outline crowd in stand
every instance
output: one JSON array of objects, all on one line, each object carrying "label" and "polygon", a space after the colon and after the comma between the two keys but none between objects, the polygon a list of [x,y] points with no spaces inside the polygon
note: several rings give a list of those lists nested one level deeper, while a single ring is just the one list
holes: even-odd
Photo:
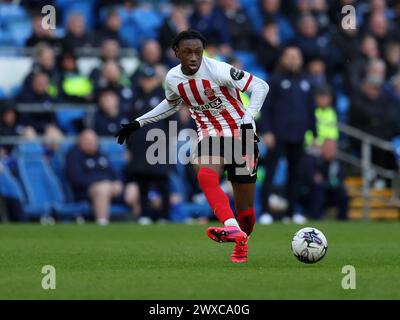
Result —
[{"label": "crowd in stand", "polygon": [[[171,39],[181,31],[193,28],[203,33],[207,40],[205,55],[243,67],[266,80],[270,86],[270,91],[258,120],[258,132],[266,150],[260,163],[266,168],[265,178],[261,181],[260,222],[269,223],[283,215],[276,213],[270,195],[275,193],[273,183],[279,160],[284,156],[287,160],[286,186],[280,191],[287,200],[286,215],[299,223],[304,222],[304,217],[321,218],[326,207],[333,205],[339,209],[338,217],[345,220],[348,200],[343,184],[343,174],[334,152],[340,140],[337,125],[338,119],[365,132],[389,141],[400,134],[400,2],[387,0],[288,0],[194,0],[146,1],[122,0],[112,1],[102,0],[92,1],[92,11],[88,22],[88,15],[74,10],[67,15],[62,1],[22,1],[22,5],[31,18],[32,34],[26,39],[25,47],[34,49],[32,69],[24,80],[18,93],[1,101],[0,136],[20,136],[31,139],[40,135],[61,143],[66,135],[50,107],[54,103],[96,104],[96,109],[92,128],[88,129],[83,122],[76,123],[76,132],[80,133],[78,145],[66,156],[66,172],[76,198],[90,200],[98,223],[106,223],[108,219],[107,209],[112,199],[120,197],[144,223],[169,218],[170,207],[180,202],[178,194],[168,182],[171,173],[178,170],[172,166],[151,166],[145,159],[146,133],[153,128],[168,129],[167,121],[148,126],[136,134],[127,147],[129,159],[121,177],[109,166],[107,156],[98,151],[98,136],[114,136],[120,125],[150,110],[164,99],[163,81],[167,71],[178,62],[170,47]],[[87,74],[81,72],[77,62],[84,48],[99,48],[101,63]],[[56,5],[58,27],[64,30],[61,36],[54,30],[43,30],[41,9],[44,4]],[[159,26],[145,32],[128,19],[140,12],[152,12],[160,17]],[[135,72],[127,73],[121,61],[123,47],[137,50],[140,63]],[[397,170],[396,158],[389,152],[373,150],[373,162],[385,168]],[[356,14],[356,29],[342,29],[343,5],[354,5]],[[174,116],[180,129],[194,127],[185,109]],[[17,112],[15,105],[21,103],[40,104],[44,112]],[[199,190],[188,166],[183,175],[191,190]],[[357,141],[348,140],[346,146],[354,153],[360,153]],[[12,145],[0,146],[1,157],[12,154]],[[304,156],[305,146],[312,146],[315,154]],[[187,201],[195,203],[199,192],[194,191]],[[247,52],[254,58],[252,62],[241,60]]]}]

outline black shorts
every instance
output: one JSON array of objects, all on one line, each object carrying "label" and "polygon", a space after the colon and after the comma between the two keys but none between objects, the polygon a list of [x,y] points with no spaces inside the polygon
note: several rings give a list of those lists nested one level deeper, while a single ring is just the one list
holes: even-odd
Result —
[{"label": "black shorts", "polygon": [[196,158],[203,156],[222,158],[224,159],[224,171],[227,171],[228,181],[245,184],[250,183],[255,183],[257,179],[258,157],[259,156],[258,143],[255,141],[253,146],[247,148],[246,152],[242,152],[242,142],[240,139],[231,137],[206,137],[199,142],[193,156],[194,163],[197,163]]}]

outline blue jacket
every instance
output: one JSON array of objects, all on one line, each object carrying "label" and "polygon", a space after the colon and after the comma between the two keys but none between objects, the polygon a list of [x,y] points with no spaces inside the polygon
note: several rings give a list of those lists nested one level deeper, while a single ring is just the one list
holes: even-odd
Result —
[{"label": "blue jacket", "polygon": [[305,132],[310,129],[316,137],[315,104],[311,84],[305,75],[281,74],[276,74],[271,76],[269,83],[270,89],[261,112],[259,128],[261,133],[271,132],[275,135],[277,140],[285,142],[300,143],[304,141]]},{"label": "blue jacket", "polygon": [[87,192],[91,184],[105,180],[115,181],[120,179],[111,166],[110,160],[104,155],[99,152],[93,156],[84,154],[76,145],[69,150],[66,157],[65,168],[66,176],[70,183],[76,199],[78,200],[86,198]]},{"label": "blue jacket", "polygon": [[94,128],[96,132],[99,136],[115,136],[115,134],[119,131],[121,123],[127,123],[128,119],[124,118],[122,115],[118,115],[118,116],[114,118],[110,116],[104,112],[100,110],[96,112],[95,117],[94,124]]}]

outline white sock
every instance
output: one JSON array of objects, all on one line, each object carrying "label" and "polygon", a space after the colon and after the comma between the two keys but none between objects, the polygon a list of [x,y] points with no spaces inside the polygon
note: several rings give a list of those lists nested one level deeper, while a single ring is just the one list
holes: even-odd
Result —
[{"label": "white sock", "polygon": [[228,219],[224,222],[225,227],[226,226],[232,226],[238,228],[240,230],[241,230],[239,225],[236,219],[232,218]]}]

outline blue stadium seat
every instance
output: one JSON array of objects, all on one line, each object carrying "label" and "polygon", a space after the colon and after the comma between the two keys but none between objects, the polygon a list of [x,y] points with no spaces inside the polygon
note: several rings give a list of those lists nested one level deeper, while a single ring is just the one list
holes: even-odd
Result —
[{"label": "blue stadium seat", "polygon": [[269,75],[268,74],[263,68],[256,66],[257,67],[253,67],[246,70],[255,76],[265,81],[269,81],[268,80]]},{"label": "blue stadium seat", "polygon": [[347,122],[347,120],[348,110],[350,105],[350,101],[348,97],[344,94],[340,92],[337,93],[336,104],[336,108],[338,113],[338,117],[340,122]]},{"label": "blue stadium seat", "polygon": [[84,119],[86,115],[86,111],[83,109],[75,109],[77,110],[65,109],[60,108],[56,110],[56,115],[57,123],[64,133],[71,135],[73,135],[77,134],[77,131],[74,125],[74,122],[79,120],[83,120]]},{"label": "blue stadium seat", "polygon": [[67,202],[59,182],[51,168],[45,160],[43,156],[43,148],[41,145],[33,143],[19,145],[17,152],[17,159],[19,174],[25,189],[29,203],[35,205],[45,204],[51,207],[59,218],[64,219],[76,218],[77,217],[88,213],[89,207],[86,203],[74,202]]},{"label": "blue stadium seat", "polygon": [[31,35],[32,31],[32,27],[31,22],[24,8],[16,4],[8,3],[10,4],[0,4],[0,44],[5,45],[23,46],[25,43],[27,38]]},{"label": "blue stadium seat", "polygon": [[78,12],[83,16],[86,22],[86,26],[90,29],[93,27],[94,23],[93,13],[94,7],[96,0],[81,0],[77,1],[63,0],[57,0],[56,3],[58,7],[62,8],[63,14],[63,24],[66,28],[69,16],[73,13]]},{"label": "blue stadium seat", "polygon": [[111,164],[114,170],[116,170],[121,176],[126,163],[125,158],[126,146],[117,144],[114,138],[108,140],[103,138],[101,141],[100,146],[100,151],[106,155],[107,155],[111,162]]},{"label": "blue stadium seat", "polygon": [[251,52],[245,51],[235,51],[234,54],[235,57],[240,60],[243,64],[244,69],[248,70],[249,69],[256,67],[257,67],[257,58],[255,54]]},{"label": "blue stadium seat", "polygon": [[140,28],[145,38],[153,38],[157,37],[157,32],[163,22],[163,17],[155,11],[151,9],[144,8],[140,8],[132,11],[132,18]]},{"label": "blue stadium seat", "polygon": [[51,208],[50,204],[46,203],[28,203],[21,186],[19,182],[12,174],[6,164],[2,162],[2,170],[0,173],[0,195],[6,197],[10,197],[19,200],[22,206],[24,213],[27,218],[37,218],[49,216],[51,212]]},{"label": "blue stadium seat", "polygon": [[394,147],[394,154],[396,158],[397,162],[398,161],[400,160],[400,136],[399,136],[392,138],[392,142]]}]

